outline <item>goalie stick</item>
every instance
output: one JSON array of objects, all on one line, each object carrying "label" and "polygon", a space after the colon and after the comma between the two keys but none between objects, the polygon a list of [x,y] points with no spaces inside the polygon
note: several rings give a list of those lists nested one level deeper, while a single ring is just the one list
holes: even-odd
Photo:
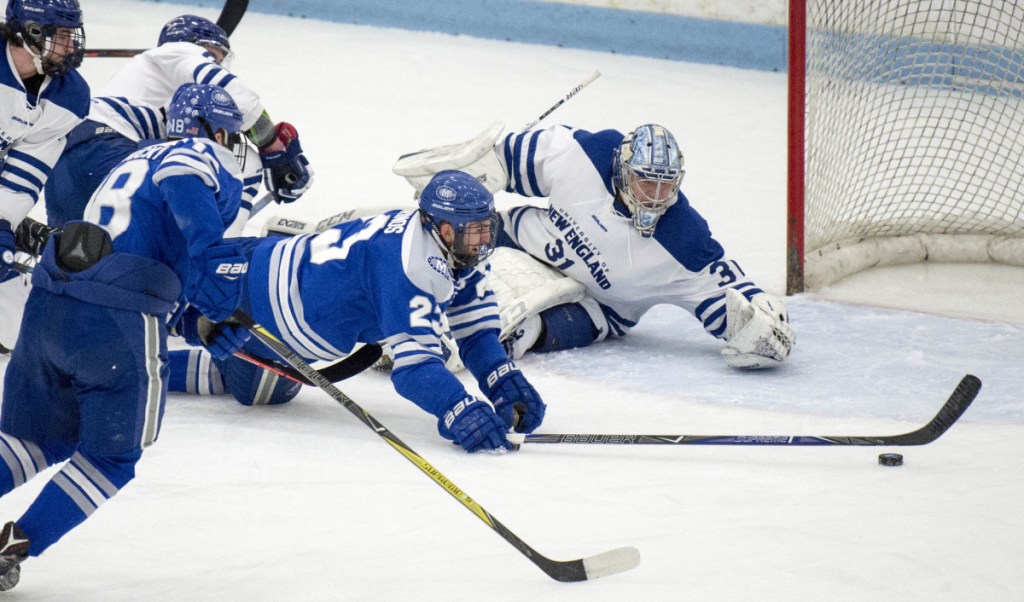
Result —
[{"label": "goalie stick", "polygon": [[543,120],[557,109],[563,104],[572,98],[601,75],[599,71],[595,70],[592,74],[585,79],[579,84],[567,93],[565,97],[561,99],[543,113],[533,121],[524,126],[520,131],[525,132],[531,130]]},{"label": "goalie stick", "polygon": [[476,501],[345,394],[325,378],[323,374],[309,366],[306,362],[244,312],[236,311],[232,317],[249,330],[290,365],[323,390],[418,468],[494,531],[553,579],[562,582],[578,582],[615,574],[634,568],[640,563],[639,551],[633,547],[622,547],[585,558],[567,561],[552,560],[540,554],[490,514]]},{"label": "goalie stick", "polygon": [[[224,31],[226,35],[230,37],[247,10],[249,0],[227,0],[216,22]],[[121,57],[129,58],[146,51],[148,49],[85,49],[84,57],[113,58]]]},{"label": "goalie stick", "polygon": [[721,435],[715,436],[693,435],[639,435],[617,434],[510,434],[506,437],[514,444],[529,443],[622,444],[657,445],[740,445],[803,446],[918,446],[933,442],[949,429],[964,413],[980,391],[982,381],[973,375],[965,375],[949,398],[930,422],[915,431],[896,435],[866,436],[811,436]]}]

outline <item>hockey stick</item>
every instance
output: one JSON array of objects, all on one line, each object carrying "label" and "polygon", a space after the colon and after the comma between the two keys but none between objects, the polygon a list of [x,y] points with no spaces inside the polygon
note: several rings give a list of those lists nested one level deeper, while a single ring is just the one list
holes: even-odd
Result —
[{"label": "hockey stick", "polygon": [[[247,10],[249,0],[227,0],[216,22],[224,31],[227,36],[231,36]],[[142,53],[149,49],[85,49],[84,57],[113,58],[129,58]]]},{"label": "hockey stick", "polygon": [[601,75],[599,71],[595,70],[592,74],[571,90],[565,97],[561,99],[543,113],[537,118],[523,127],[520,131],[525,132],[531,130],[543,120],[557,109],[563,104],[572,98]]},{"label": "hockey stick", "polygon": [[964,413],[979,393],[981,386],[981,380],[972,375],[965,375],[954,391],[932,420],[917,430],[903,434],[883,436],[776,436],[754,435],[743,436],[663,435],[587,434],[510,434],[506,437],[515,444],[526,443],[548,443],[674,445],[745,445],[798,446],[918,446],[933,442],[949,429]]},{"label": "hockey stick", "polygon": [[[353,377],[374,365],[384,352],[379,344],[368,344],[361,347],[351,354],[326,367],[318,370],[324,377],[334,383]],[[302,374],[290,366],[240,350],[233,354],[239,358],[278,375],[300,384],[313,386],[317,386]]]},{"label": "hockey stick", "polygon": [[476,501],[345,394],[264,328],[243,312],[236,311],[233,317],[295,369],[317,385],[418,468],[488,526],[553,579],[562,582],[575,582],[594,579],[622,572],[636,567],[640,561],[638,549],[631,547],[623,547],[585,558],[567,561],[552,560],[538,553],[489,513]]},{"label": "hockey stick", "polygon": [[216,24],[222,28],[227,36],[231,36],[243,17],[248,7],[249,0],[226,0],[225,4],[216,22]]}]

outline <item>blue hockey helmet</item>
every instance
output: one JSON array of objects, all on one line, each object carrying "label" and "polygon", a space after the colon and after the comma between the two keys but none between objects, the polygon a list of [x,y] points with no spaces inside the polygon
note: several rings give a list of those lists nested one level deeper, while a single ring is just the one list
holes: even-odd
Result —
[{"label": "blue hockey helmet", "polygon": [[223,130],[228,134],[237,134],[242,130],[243,115],[230,95],[222,87],[209,84],[197,84],[192,83],[182,85],[176,90],[167,110],[167,136],[175,138],[194,137],[205,137],[213,140],[215,132]]},{"label": "blue hockey helmet", "polygon": [[[435,174],[422,191],[419,198],[419,208],[425,222],[431,229],[435,237],[449,252],[454,267],[471,267],[486,259],[493,251],[493,242],[496,236],[497,216],[494,210],[494,201],[492,193],[472,176],[461,171],[447,170]],[[450,243],[441,232],[444,223],[451,225],[453,233]]]},{"label": "blue hockey helmet", "polygon": [[679,186],[685,173],[683,156],[673,135],[664,127],[653,124],[646,124],[639,127],[625,137],[615,152],[613,163],[613,182],[623,201],[632,213],[633,223],[642,236],[647,237],[652,235],[659,219],[678,198]]},{"label": "blue hockey helmet", "polygon": [[187,42],[202,46],[212,46],[220,50],[224,56],[218,63],[226,65],[230,62],[232,54],[228,37],[225,31],[215,23],[202,17],[187,14],[176,17],[165,24],[159,35],[158,46],[171,42]]},{"label": "blue hockey helmet", "polygon": [[60,76],[80,66],[84,56],[85,38],[82,12],[78,0],[11,0],[7,3],[5,30],[16,39],[10,40],[19,43],[31,53],[38,73],[54,76]]}]

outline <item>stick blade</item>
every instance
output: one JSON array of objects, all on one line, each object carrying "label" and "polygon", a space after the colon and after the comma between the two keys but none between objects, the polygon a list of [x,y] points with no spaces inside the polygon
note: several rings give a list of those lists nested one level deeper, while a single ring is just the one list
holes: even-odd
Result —
[{"label": "stick blade", "polygon": [[944,405],[930,422],[914,432],[879,439],[877,444],[888,445],[905,445],[910,446],[923,445],[933,442],[946,432],[965,412],[978,395],[982,385],[981,381],[978,377],[969,374],[964,376]]},{"label": "stick blade", "polygon": [[636,567],[640,561],[639,551],[634,547],[629,546],[619,548],[581,559],[566,561],[552,560],[534,552],[527,555],[532,561],[554,580],[565,583],[586,581],[623,572]]},{"label": "stick blade", "polygon": [[639,550],[631,546],[625,546],[583,559],[583,563],[587,581],[627,571],[637,567],[640,562]]}]

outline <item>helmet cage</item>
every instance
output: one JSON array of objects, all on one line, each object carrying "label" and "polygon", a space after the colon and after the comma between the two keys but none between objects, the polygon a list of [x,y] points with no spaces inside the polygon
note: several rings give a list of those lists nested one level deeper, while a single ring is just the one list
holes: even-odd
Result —
[{"label": "helmet cage", "polygon": [[[494,211],[485,219],[458,225],[451,224],[455,234],[454,242],[450,245],[445,245],[449,252],[452,265],[457,268],[473,267],[489,258],[494,250],[494,243],[496,239],[498,218]],[[443,220],[439,223],[427,217],[435,236],[440,237],[440,224],[451,223]],[[479,243],[480,239],[488,242]],[[482,236],[486,231],[487,237]]]},{"label": "helmet cage", "polygon": [[24,45],[33,55],[37,63],[37,70],[48,76],[61,76],[79,67],[83,61],[85,49],[85,35],[83,26],[69,27],[58,25],[42,25],[32,20],[19,26],[18,32],[21,36]]},{"label": "helmet cage", "polygon": [[32,55],[34,64],[38,73],[53,76],[61,76],[80,66],[84,57],[85,47],[85,36],[81,9],[78,0],[11,0],[7,7],[4,27],[12,42],[20,45]]},{"label": "helmet cage", "polygon": [[684,175],[683,158],[673,135],[661,126],[653,125],[643,125],[627,136],[616,150],[614,175],[614,183],[624,203],[631,210],[634,227],[645,237],[651,236],[661,216],[677,201],[679,188]]}]

